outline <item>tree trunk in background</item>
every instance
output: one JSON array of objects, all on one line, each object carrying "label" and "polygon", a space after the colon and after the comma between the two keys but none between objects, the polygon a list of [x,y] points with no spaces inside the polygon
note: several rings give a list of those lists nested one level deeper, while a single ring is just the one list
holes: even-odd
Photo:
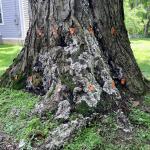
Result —
[{"label": "tree trunk in background", "polygon": [[[53,112],[56,119],[61,119],[68,120],[69,116],[74,113],[81,114],[85,117],[90,117],[94,113],[110,111],[111,110],[117,110],[121,116],[121,111],[126,112],[128,111],[127,102],[131,100],[139,100],[146,90],[144,81],[141,73],[133,55],[124,22],[123,0],[61,0],[30,0],[32,14],[31,21],[31,25],[28,31],[24,47],[14,62],[2,77],[1,81],[1,85],[18,89],[25,88],[29,91],[40,95],[44,95],[44,100],[35,108],[34,113],[42,113],[47,110]],[[57,132],[53,132],[50,142],[47,148],[51,149],[62,146],[64,143],[61,141],[67,141],[72,133],[79,128],[84,126],[88,121],[84,118],[82,121],[78,120],[78,122],[69,122],[65,128],[65,130],[63,125],[59,127],[59,131],[64,131],[68,133],[66,134],[57,135]],[[58,139],[53,140],[53,136],[58,136]]]},{"label": "tree trunk in background", "polygon": [[145,24],[144,33],[145,37],[148,37],[149,35],[150,22],[150,17],[149,19],[146,25]]}]

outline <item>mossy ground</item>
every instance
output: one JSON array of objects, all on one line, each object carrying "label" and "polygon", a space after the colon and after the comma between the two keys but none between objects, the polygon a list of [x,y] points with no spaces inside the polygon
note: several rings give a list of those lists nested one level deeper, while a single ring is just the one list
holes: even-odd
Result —
[{"label": "mossy ground", "polygon": [[13,90],[4,88],[0,88],[0,131],[4,131],[6,133],[10,135],[19,142],[19,141],[24,140],[24,142],[28,143],[28,145],[33,143],[33,141],[37,143],[41,142],[48,134],[49,130],[50,130],[55,127],[56,127],[56,123],[52,121],[52,117],[51,113],[47,113],[46,118],[46,120],[41,120],[39,116],[33,115],[31,115],[31,112],[38,100],[37,96],[31,95],[33,94],[26,93],[22,91]]},{"label": "mossy ground", "polygon": [[[131,108],[131,112],[129,116],[130,120],[134,127],[134,131],[132,135],[126,135],[117,129],[115,114],[110,114],[100,120],[94,122],[89,126],[81,131],[78,132],[76,136],[71,142],[66,145],[65,150],[112,150],[122,150],[126,149],[133,150],[150,150],[150,110],[150,95],[146,95],[142,106]],[[18,141],[24,140],[28,143],[26,149],[31,149],[31,145],[35,143],[40,143],[43,139],[47,137],[49,131],[53,128],[57,126],[57,122],[52,122],[52,117],[50,112],[48,112],[46,120],[41,120],[40,117],[30,115],[33,108],[38,101],[38,97],[24,92],[25,91],[20,91],[8,89],[0,88],[0,130],[6,132]],[[150,79],[150,68],[150,39],[140,39],[138,40],[131,40],[131,45],[134,51],[136,59],[142,71],[146,77]],[[20,47],[16,46],[2,45],[0,48],[0,76],[11,62],[18,52]],[[70,88],[74,85],[69,84]]]},{"label": "mossy ground", "polygon": [[[73,141],[71,141],[67,146],[66,144],[65,150],[149,150],[150,148],[150,113],[147,113],[141,110],[141,107],[137,108],[133,108],[130,110],[132,110],[129,116],[129,118],[133,126],[133,133],[129,134],[127,134],[118,129],[116,123],[115,114],[109,114],[100,120],[95,121],[95,122],[85,129],[81,131],[79,131]],[[150,97],[149,99],[149,104],[150,102]]]}]

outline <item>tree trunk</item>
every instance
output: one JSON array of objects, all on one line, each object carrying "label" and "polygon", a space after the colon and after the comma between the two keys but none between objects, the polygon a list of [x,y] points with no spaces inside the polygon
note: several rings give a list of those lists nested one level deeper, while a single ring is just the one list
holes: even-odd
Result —
[{"label": "tree trunk", "polygon": [[149,19],[146,25],[145,24],[144,33],[145,37],[148,37],[149,36],[149,32],[150,22],[150,17]]},{"label": "tree trunk", "polygon": [[[69,116],[74,113],[81,114],[85,117],[89,117],[95,113],[104,112],[112,110],[119,110],[121,116],[121,111],[126,112],[128,111],[127,102],[131,100],[139,100],[146,90],[144,81],[141,73],[133,55],[124,22],[123,0],[65,0],[61,1],[57,0],[30,0],[31,11],[31,24],[26,39],[24,47],[14,62],[2,77],[1,81],[1,85],[16,88],[16,89],[25,88],[29,91],[40,95],[44,95],[44,100],[35,108],[34,113],[42,113],[48,110],[53,112],[56,119],[68,120]],[[70,135],[78,128],[84,126],[88,122],[85,118],[81,121],[75,122],[69,122],[66,130],[67,134],[58,135],[58,141],[50,139],[51,143],[46,147],[52,149],[55,147],[62,146],[64,141],[68,140]],[[61,125],[60,128],[56,130],[61,132],[62,127]],[[54,130],[54,136],[56,133]],[[60,142],[60,136],[62,140]]]}]

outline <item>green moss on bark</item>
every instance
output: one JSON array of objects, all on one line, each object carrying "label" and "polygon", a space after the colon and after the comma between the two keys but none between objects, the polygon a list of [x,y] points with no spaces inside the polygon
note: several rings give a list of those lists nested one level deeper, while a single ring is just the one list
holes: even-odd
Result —
[{"label": "green moss on bark", "polygon": [[75,87],[75,85],[72,79],[72,76],[68,73],[64,73],[66,74],[61,75],[60,79],[62,84],[66,85],[71,91],[73,91]]},{"label": "green moss on bark", "polygon": [[26,79],[25,75],[21,74],[19,75],[18,75],[17,79],[15,79],[12,83],[12,88],[18,90],[25,88],[26,83]]},{"label": "green moss on bark", "polygon": [[84,116],[88,116],[93,112],[93,108],[90,108],[86,102],[85,101],[81,101],[81,103],[77,104],[76,108],[76,112],[83,115]]}]

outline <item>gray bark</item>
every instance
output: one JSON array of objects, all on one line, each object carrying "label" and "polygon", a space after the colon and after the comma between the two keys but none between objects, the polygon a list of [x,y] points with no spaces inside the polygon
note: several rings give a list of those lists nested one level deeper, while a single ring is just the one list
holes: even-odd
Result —
[{"label": "gray bark", "polygon": [[[30,2],[32,13],[31,25],[26,39],[25,45],[21,53],[18,57],[17,63],[14,63],[11,72],[14,76],[21,72],[20,71],[28,75],[34,64],[37,58],[40,53],[49,52],[55,47],[59,47],[64,48],[71,45],[75,43],[72,42],[75,38],[77,43],[75,44],[82,47],[84,44],[84,49],[89,43],[87,45],[87,39],[89,35],[96,42],[98,51],[100,51],[103,59],[111,72],[111,77],[117,69],[115,68],[119,67],[122,69],[123,75],[126,80],[127,87],[132,93],[137,94],[142,94],[144,91],[144,85],[141,73],[134,58],[130,45],[128,38],[126,29],[124,23],[123,5],[123,1],[114,0],[114,1],[90,1],[85,0],[81,1],[75,0],[63,0],[65,1],[49,0],[42,1],[32,1]],[[73,25],[76,32],[72,35],[70,35],[69,30]],[[91,29],[92,31],[87,31]],[[10,83],[8,80],[8,84]]]}]

